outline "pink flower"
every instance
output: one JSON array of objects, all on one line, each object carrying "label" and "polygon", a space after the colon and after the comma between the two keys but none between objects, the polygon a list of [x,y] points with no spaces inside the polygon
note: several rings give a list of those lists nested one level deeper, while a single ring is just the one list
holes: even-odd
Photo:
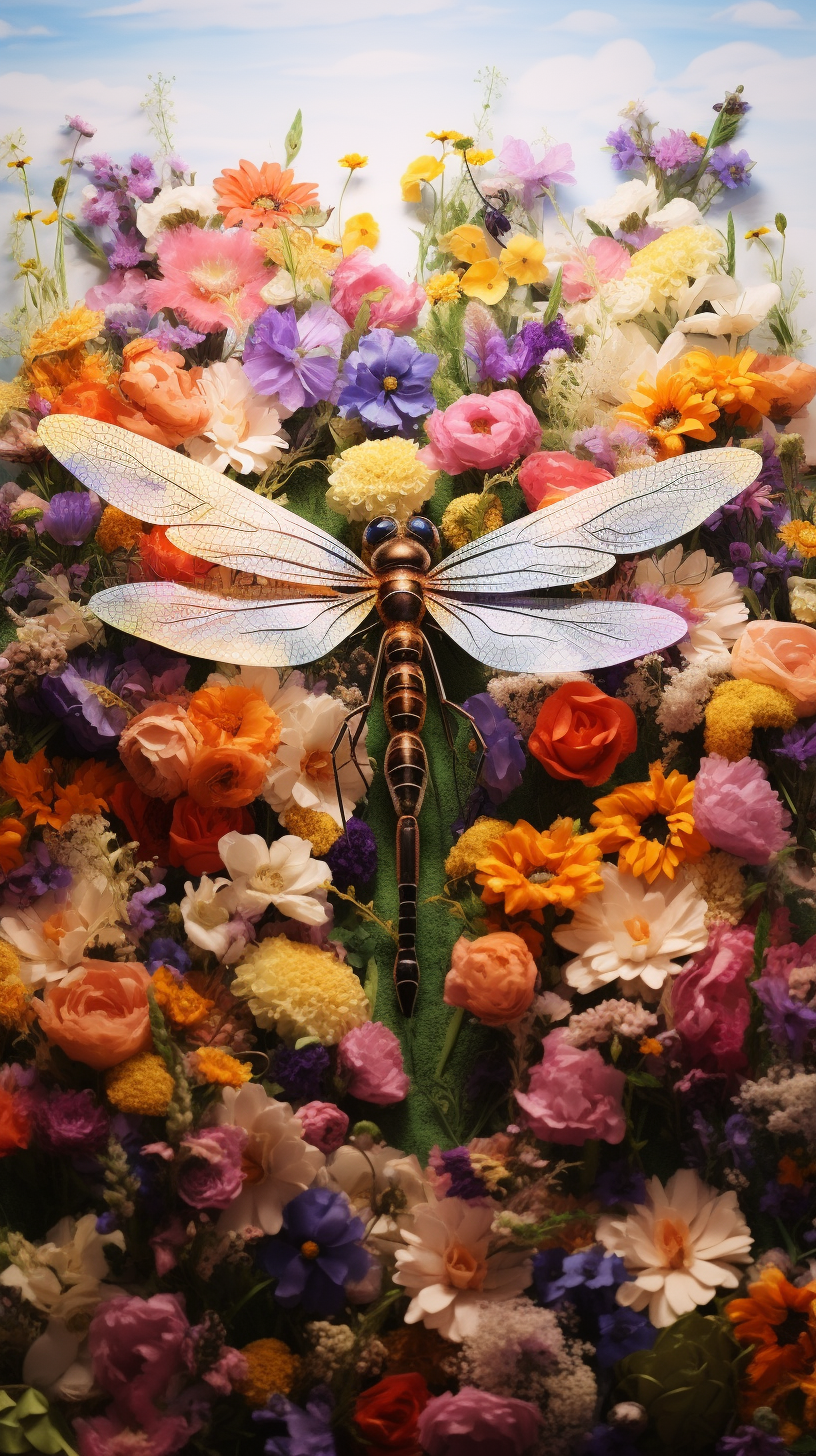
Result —
[{"label": "pink flower", "polygon": [[537,451],[527,456],[519,472],[518,481],[530,511],[550,505],[611,478],[609,472],[586,461],[579,459],[566,451]]},{"label": "pink flower", "polygon": [[187,1155],[180,1163],[178,1174],[178,1192],[186,1204],[199,1209],[223,1209],[230,1206],[241,1191],[243,1183],[242,1154],[247,1141],[247,1133],[239,1126],[225,1125],[194,1131],[182,1140],[180,1152]]},{"label": "pink flower", "polygon": [[153,1252],[157,1277],[162,1278],[178,1264],[178,1252],[183,1248],[187,1241],[186,1227],[178,1215],[174,1214],[149,1240]]},{"label": "pink flower", "polygon": [[114,1401],[117,1413],[137,1426],[149,1427],[156,1416],[155,1401],[167,1399],[169,1386],[186,1370],[184,1358],[189,1326],[180,1296],[161,1293],[146,1299],[122,1294],[99,1305],[91,1322],[88,1339],[95,1381]]},{"label": "pink flower", "polygon": [[354,1097],[380,1105],[388,1105],[403,1100],[410,1089],[410,1080],[404,1070],[400,1042],[393,1032],[380,1022],[371,1021],[351,1030],[340,1041],[338,1049],[338,1073],[346,1080],[348,1093]]},{"label": "pink flower", "polygon": [[259,293],[271,276],[261,251],[248,232],[241,228],[222,231],[203,230],[192,224],[173,230],[163,231],[157,244],[157,256],[163,277],[146,282],[147,306],[154,312],[166,307],[172,309],[194,327],[210,333],[229,327],[241,332],[268,307]]},{"label": "pink flower", "polygon": [[104,283],[91,288],[86,292],[85,301],[88,308],[95,310],[106,310],[113,307],[121,307],[126,305],[142,308],[146,306],[146,276],[139,268],[113,271]]},{"label": "pink flower", "polygon": [[560,1027],[545,1037],[543,1060],[532,1069],[528,1093],[515,1092],[515,1098],[527,1115],[527,1121],[534,1134],[542,1140],[581,1146],[589,1139],[600,1139],[612,1144],[619,1143],[624,1137],[626,1126],[621,1100],[625,1079],[624,1074],[606,1063],[597,1048],[583,1049],[565,1043],[567,1031]]},{"label": "pink flower", "polygon": [[743,1051],[743,1041],[750,1019],[750,992],[747,979],[753,968],[754,946],[754,928],[745,925],[733,927],[723,921],[712,925],[708,946],[691,957],[673,985],[671,995],[674,1028],[679,1036],[683,1054],[690,1065],[708,1071],[732,1074],[748,1064]]},{"label": "pink flower", "polygon": [[327,1155],[335,1151],[343,1144],[349,1125],[349,1119],[346,1113],[334,1104],[320,1101],[312,1101],[301,1106],[296,1114],[302,1125],[304,1140]]},{"label": "pink flower", "polygon": [[370,248],[360,247],[341,261],[334,272],[331,297],[332,306],[350,328],[354,323],[365,294],[384,287],[390,290],[379,300],[371,305],[369,328],[387,327],[397,334],[406,333],[415,328],[426,296],[420,284],[403,282],[387,265],[374,263]]},{"label": "pink flower", "polygon": [[631,255],[625,247],[613,239],[605,236],[593,238],[584,252],[590,256],[580,255],[567,261],[562,268],[562,295],[566,302],[571,303],[588,300],[596,294],[601,283],[623,278],[631,264]]},{"label": "pink flower", "polygon": [[695,782],[693,808],[696,827],[712,845],[754,865],[766,865],[771,857],[788,843],[787,827],[791,821],[790,815],[769,783],[766,770],[756,760],[746,757],[734,763],[716,753],[702,759]]},{"label": "pink flower", "polygon": [[521,456],[529,455],[540,444],[541,430],[534,412],[514,389],[501,389],[488,396],[477,394],[460,397],[444,411],[436,411],[425,420],[425,427],[431,443],[418,452],[418,458],[431,469],[441,469],[454,476],[474,467],[483,470],[505,467]]},{"label": "pink flower", "polygon": [[74,1427],[76,1433],[79,1456],[170,1456],[184,1447],[200,1422],[191,1423],[182,1416],[157,1416],[148,1429],[135,1430],[126,1426],[111,1408],[110,1414],[76,1421]]},{"label": "pink flower", "polygon": [[523,1456],[532,1449],[538,1437],[541,1420],[539,1409],[530,1402],[511,1397],[498,1396],[474,1387],[464,1386],[455,1394],[447,1392],[430,1400],[419,1417],[418,1432],[422,1450],[430,1456]]}]

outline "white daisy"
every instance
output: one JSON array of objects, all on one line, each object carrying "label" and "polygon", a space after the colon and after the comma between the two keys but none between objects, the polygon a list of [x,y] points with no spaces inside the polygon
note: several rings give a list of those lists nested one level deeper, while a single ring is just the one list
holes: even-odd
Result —
[{"label": "white daisy", "polygon": [[97,934],[104,929],[115,925],[117,905],[112,885],[106,884],[101,888],[89,878],[81,877],[74,880],[67,897],[62,901],[54,891],[49,891],[30,906],[0,917],[0,934],[16,948],[20,957],[20,977],[26,984],[35,989],[47,984],[60,982],[68,972],[77,967]]},{"label": "white daisy", "polygon": [[[338,823],[342,822],[339,808],[331,755],[331,751],[348,710],[340,700],[327,695],[310,694],[281,715],[282,725],[280,743],[270,765],[263,796],[283,821],[288,811],[295,806],[328,814]],[[337,753],[338,777],[346,819],[352,814],[355,805],[366,792],[373,776],[365,745],[368,726],[362,730],[352,759],[346,735]],[[351,726],[356,730],[356,719]]]},{"label": "white daisy", "polygon": [[683,558],[683,545],[676,545],[657,560],[651,557],[639,561],[633,580],[634,586],[651,586],[661,597],[682,597],[690,609],[689,634],[679,644],[680,650],[688,661],[700,660],[721,654],[729,649],[741,634],[748,620],[748,610],[743,600],[742,593],[731,572],[718,571],[716,561],[700,549]]}]

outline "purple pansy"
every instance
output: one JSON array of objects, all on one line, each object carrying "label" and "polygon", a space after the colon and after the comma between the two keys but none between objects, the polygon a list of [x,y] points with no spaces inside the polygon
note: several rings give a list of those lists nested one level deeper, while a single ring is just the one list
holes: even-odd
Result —
[{"label": "purple pansy", "polygon": [[37,534],[46,533],[60,545],[78,547],[82,545],[95,530],[101,518],[102,509],[100,499],[93,491],[63,491],[52,496],[41,518],[36,524]]},{"label": "purple pansy", "polygon": [[353,1216],[345,1196],[325,1188],[313,1188],[299,1194],[285,1206],[280,1234],[261,1242],[257,1254],[257,1264],[277,1280],[275,1299],[286,1308],[301,1307],[307,1312],[325,1316],[338,1313],[345,1304],[345,1284],[362,1280],[369,1271],[371,1257],[362,1246],[365,1229],[362,1220]]},{"label": "purple pansy", "polygon": [[429,385],[439,363],[436,354],[426,353],[409,337],[398,337],[388,328],[376,328],[361,339],[357,350],[350,354],[344,366],[338,404],[339,411],[345,418],[359,418],[375,432],[407,436],[414,434],[421,419],[436,407]]},{"label": "purple pansy", "polygon": [[298,319],[292,306],[282,310],[271,307],[256,321],[253,332],[244,349],[243,362],[244,371],[259,394],[276,397],[284,408],[291,411],[335,398],[340,347],[346,332],[346,324],[328,304],[315,304]]},{"label": "purple pansy", "polygon": [[750,184],[750,168],[754,165],[745,149],[735,153],[728,144],[713,149],[708,158],[707,171],[716,177],[723,186],[731,190]]}]

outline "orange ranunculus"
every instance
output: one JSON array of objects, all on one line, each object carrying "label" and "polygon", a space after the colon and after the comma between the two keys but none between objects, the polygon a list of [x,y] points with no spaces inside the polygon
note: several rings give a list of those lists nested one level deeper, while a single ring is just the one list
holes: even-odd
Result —
[{"label": "orange ranunculus", "polygon": [[618,763],[634,751],[637,741],[637,726],[633,711],[626,703],[610,697],[593,684],[580,681],[565,684],[544,701],[528,743],[529,750],[556,780],[577,780],[588,786],[599,786],[608,780]]},{"label": "orange ranunculus", "polygon": [[816,368],[799,360],[783,355],[775,356],[759,353],[752,363],[753,372],[764,376],[771,387],[769,418],[776,422],[785,422],[807,406],[816,395]]},{"label": "orange ranunculus", "polygon": [[0,869],[4,874],[21,865],[23,861],[23,857],[20,847],[27,833],[25,825],[17,818],[7,817],[0,820]]},{"label": "orange ranunculus", "polygon": [[299,217],[307,209],[319,205],[316,184],[295,184],[293,170],[282,170],[278,163],[263,163],[260,168],[241,158],[238,169],[226,168],[213,182],[213,186],[220,199],[217,209],[224,215],[226,228],[242,224],[252,231],[263,225],[275,225],[280,217]]},{"label": "orange ranunculus", "polygon": [[748,1287],[748,1296],[730,1301],[724,1312],[735,1326],[734,1333],[738,1341],[755,1347],[746,1373],[748,1381],[756,1392],[770,1391],[779,1384],[811,1371],[816,1361],[816,1280],[799,1287],[791,1284],[777,1266],[768,1266],[762,1272],[759,1279]]},{"label": "orange ranunculus", "polygon": [[267,774],[267,760],[254,752],[242,741],[234,741],[228,745],[201,750],[195,759],[188,783],[188,793],[203,808],[239,808],[249,804],[259,795]]},{"label": "orange ranunculus", "polygon": [[145,580],[168,580],[188,584],[199,581],[214,570],[213,564],[190,554],[167,540],[167,526],[156,525],[147,533],[142,535],[139,542],[139,553]]},{"label": "orange ranunculus", "polygon": [[127,427],[172,447],[201,432],[209,421],[211,409],[205,398],[194,386],[203,371],[199,369],[185,370],[183,356],[175,351],[164,351],[158,347],[155,340],[142,338],[131,341],[123,350],[123,369],[118,382],[123,394],[136,405],[147,427],[140,431],[135,421]]},{"label": "orange ranunculus", "polygon": [[116,785],[109,797],[110,807],[126,827],[128,833],[137,844],[139,857],[144,860],[157,860],[160,865],[167,866],[170,862],[169,834],[172,814],[171,805],[160,799],[147,797],[131,778],[126,778]]},{"label": "orange ranunculus", "polygon": [[95,382],[78,382],[68,385],[52,403],[51,414],[79,415],[128,428],[128,422],[122,415],[136,412],[125,410],[113,391],[103,383]]},{"label": "orange ranunculus", "polygon": [[705,349],[696,349],[683,356],[676,368],[677,377],[690,381],[693,387],[709,397],[708,391],[713,391],[713,402],[719,410],[733,418],[733,422],[755,430],[769,411],[772,391],[770,383],[765,376],[754,371],[752,366],[757,356],[754,350],[746,349],[735,355],[716,355]]},{"label": "orange ranunculus", "polygon": [[511,916],[529,909],[540,919],[542,908],[552,903],[561,909],[572,908],[588,894],[600,891],[604,885],[597,867],[602,854],[593,834],[573,834],[573,819],[559,818],[546,831],[538,832],[526,821],[520,820],[502,836],[488,845],[486,854],[477,864],[476,882],[483,886],[481,899],[487,904],[504,903],[505,912]]},{"label": "orange ranunculus", "polygon": [[191,875],[211,874],[224,868],[218,849],[219,840],[230,831],[250,835],[254,829],[253,818],[246,808],[229,809],[218,806],[206,808],[185,794],[174,805],[169,837],[170,845],[169,859],[172,865],[183,868]]},{"label": "orange ranunculus", "polygon": [[189,719],[209,747],[216,747],[241,744],[251,752],[266,754],[274,752],[280,742],[281,720],[265,699],[259,689],[247,687],[241,684],[204,686],[193,694],[188,705]]},{"label": "orange ranunculus", "polygon": [[172,801],[185,791],[195,754],[202,740],[199,731],[191,722],[183,708],[169,702],[154,702],[130,720],[119,739],[119,755],[130,776],[146,795]]},{"label": "orange ranunculus", "polygon": [[536,965],[524,941],[516,933],[500,931],[471,940],[461,936],[453,946],[450,969],[445,979],[444,1004],[465,1008],[487,1026],[501,1026],[517,1020],[525,1014],[533,999],[537,974]]},{"label": "orange ranunculus", "polygon": [[808,717],[816,712],[816,629],[806,624],[762,619],[749,622],[731,650],[733,677],[771,686],[789,693],[794,697],[798,717]]},{"label": "orange ranunculus", "polygon": [[29,1121],[21,1105],[21,1099],[5,1088],[0,1087],[0,1157],[28,1147],[31,1129]]},{"label": "orange ranunculus", "polygon": [[693,812],[694,781],[675,770],[666,777],[660,763],[650,764],[649,781],[623,785],[613,793],[595,801],[597,812],[589,819],[604,853],[619,850],[619,869],[641,875],[651,884],[662,871],[672,880],[679,863],[696,863],[710,848],[709,843],[695,827]]},{"label": "orange ranunculus", "polygon": [[88,959],[57,983],[47,986],[42,1004],[37,1007],[41,1028],[49,1041],[58,1046],[72,1058],[97,1070],[105,1070],[140,1052],[151,1050],[152,1042],[147,995],[151,977],[140,963],[133,962],[119,963]]}]

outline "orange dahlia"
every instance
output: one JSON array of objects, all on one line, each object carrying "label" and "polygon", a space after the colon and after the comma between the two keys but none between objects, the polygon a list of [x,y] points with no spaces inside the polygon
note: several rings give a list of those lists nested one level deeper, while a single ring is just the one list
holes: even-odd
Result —
[{"label": "orange dahlia", "polygon": [[275,750],[280,740],[281,720],[257,688],[250,688],[237,683],[224,686],[203,687],[193,694],[187,709],[190,720],[199,731],[206,745],[216,748],[234,745],[245,748],[249,753],[265,755]]},{"label": "orange dahlia", "polygon": [[736,1340],[755,1347],[746,1373],[747,1379],[756,1392],[768,1391],[781,1383],[797,1382],[797,1376],[811,1374],[816,1362],[816,1280],[801,1287],[793,1286],[776,1266],[763,1269],[760,1279],[748,1287],[748,1297],[733,1300],[725,1307],[725,1313],[734,1325]]},{"label": "orange dahlia", "polygon": [[641,376],[629,402],[618,409],[618,418],[634,425],[646,433],[660,461],[685,452],[685,437],[707,443],[716,438],[711,423],[719,418],[713,385],[704,392],[698,382],[682,371],[673,372],[667,367],[659,371],[653,384],[647,375]]},{"label": "orange dahlia", "polygon": [[713,402],[719,411],[735,417],[734,422],[750,429],[758,428],[762,417],[769,414],[774,396],[774,386],[766,375],[751,371],[750,366],[758,356],[754,350],[746,349],[736,356],[716,355],[705,349],[697,349],[689,352],[683,359],[675,377],[679,377],[693,389],[708,396],[713,390]]},{"label": "orange dahlia", "polygon": [[510,916],[526,910],[539,914],[545,905],[552,904],[562,908],[572,908],[589,893],[600,891],[603,883],[597,867],[602,854],[594,835],[574,833],[574,820],[560,817],[546,831],[538,832],[528,822],[521,820],[500,838],[488,844],[486,855],[477,862],[476,882],[482,886],[482,900],[489,905],[504,902],[505,912]]},{"label": "orange dahlia", "polygon": [[614,792],[595,801],[597,811],[590,820],[603,853],[619,850],[619,868],[642,876],[651,884],[661,872],[673,879],[677,866],[685,861],[695,863],[711,847],[695,827],[692,810],[694,782],[675,770],[666,777],[660,763],[651,764],[649,781],[624,785]]},{"label": "orange dahlia", "polygon": [[317,205],[318,199],[316,184],[295,184],[293,170],[282,170],[278,163],[263,163],[260,168],[242,158],[237,169],[227,168],[213,181],[213,186],[220,199],[217,209],[224,215],[226,227],[242,224],[251,231],[265,224],[275,224],[278,217],[298,217],[308,208]]}]

